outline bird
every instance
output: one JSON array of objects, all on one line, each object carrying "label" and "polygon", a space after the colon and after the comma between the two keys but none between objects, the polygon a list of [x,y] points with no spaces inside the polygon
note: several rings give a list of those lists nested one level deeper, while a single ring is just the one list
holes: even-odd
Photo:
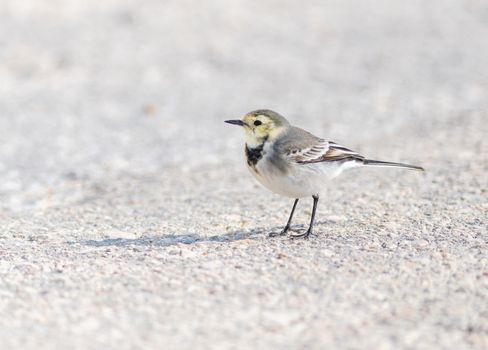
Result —
[{"label": "bird", "polygon": [[391,167],[422,171],[425,171],[421,166],[369,159],[348,148],[336,143],[316,136],[305,130],[290,124],[288,120],[277,112],[267,109],[259,109],[245,114],[241,119],[225,120],[226,123],[242,127],[245,132],[245,155],[247,167],[256,180],[267,189],[279,195],[295,199],[287,223],[279,233],[270,233],[269,236],[285,235],[290,230],[294,213],[299,200],[308,197],[312,197],[313,203],[309,227],[305,232],[298,234],[292,234],[290,238],[309,238],[313,231],[316,210],[320,196],[330,184],[330,180],[336,177],[347,169],[362,167]]}]

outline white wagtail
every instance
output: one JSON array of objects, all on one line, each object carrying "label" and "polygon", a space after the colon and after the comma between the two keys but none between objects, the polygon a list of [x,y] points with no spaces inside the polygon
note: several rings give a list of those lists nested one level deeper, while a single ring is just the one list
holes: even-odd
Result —
[{"label": "white wagtail", "polygon": [[273,192],[288,197],[295,198],[292,210],[286,225],[279,234],[284,235],[290,228],[294,212],[299,199],[309,196],[313,197],[313,206],[309,228],[305,233],[291,236],[295,238],[301,237],[308,238],[312,232],[315,214],[320,194],[328,184],[329,180],[341,174],[344,169],[367,166],[394,167],[424,171],[422,167],[412,165],[367,159],[355,152],[336,143],[319,138],[300,128],[292,126],[282,115],[270,110],[256,110],[247,114],[240,120],[227,120],[226,123],[242,126],[246,133],[245,153],[248,167],[253,176],[265,187]]}]

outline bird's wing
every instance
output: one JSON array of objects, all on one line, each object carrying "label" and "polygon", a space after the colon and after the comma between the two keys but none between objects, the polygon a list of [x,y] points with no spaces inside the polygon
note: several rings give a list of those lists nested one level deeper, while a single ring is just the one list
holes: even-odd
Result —
[{"label": "bird's wing", "polygon": [[318,139],[312,144],[306,147],[300,148],[290,148],[287,153],[290,158],[296,162],[302,164],[323,162],[342,161],[352,160],[361,161],[365,158],[358,153],[340,145],[330,141],[326,141],[322,139]]}]

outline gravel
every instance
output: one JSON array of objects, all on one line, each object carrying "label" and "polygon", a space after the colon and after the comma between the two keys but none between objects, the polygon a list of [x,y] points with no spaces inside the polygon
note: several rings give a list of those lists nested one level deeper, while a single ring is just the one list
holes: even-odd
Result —
[{"label": "gravel", "polygon": [[[164,1],[95,0],[71,1],[2,0],[0,8],[0,349],[277,349],[486,349],[488,345],[488,199],[488,5],[481,1],[432,0],[308,1]],[[258,186],[244,168],[242,133],[222,122],[258,108],[273,108],[300,126],[375,158],[419,164],[428,170],[424,173],[374,169],[352,171],[337,179],[318,205],[316,234],[308,241],[266,237],[284,225],[293,201],[271,194]],[[299,202],[294,229],[305,230],[312,204],[312,199]]]}]

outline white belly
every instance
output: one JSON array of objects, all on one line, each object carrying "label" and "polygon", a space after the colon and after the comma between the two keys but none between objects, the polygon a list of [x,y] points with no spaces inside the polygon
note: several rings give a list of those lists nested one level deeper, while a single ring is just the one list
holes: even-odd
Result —
[{"label": "white belly", "polygon": [[311,163],[309,164],[289,163],[286,172],[278,171],[270,162],[266,162],[265,159],[261,159],[256,165],[256,170],[250,166],[248,167],[252,175],[265,187],[273,192],[287,197],[296,198],[308,197],[314,195],[319,195],[324,191],[330,180],[338,175],[346,168],[344,163],[334,162]]}]

